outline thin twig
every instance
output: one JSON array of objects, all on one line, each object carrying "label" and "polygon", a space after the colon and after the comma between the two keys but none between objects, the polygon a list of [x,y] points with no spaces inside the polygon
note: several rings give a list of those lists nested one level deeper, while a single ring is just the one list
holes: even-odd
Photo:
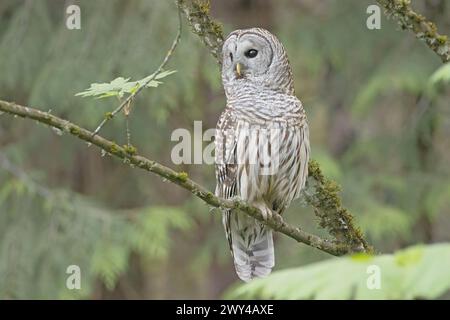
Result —
[{"label": "thin twig", "polygon": [[131,94],[114,110],[106,116],[94,131],[93,136],[97,135],[105,124],[110,120],[118,113],[123,110],[126,106],[131,104],[133,100],[142,90],[144,88],[152,81],[161,73],[171,57],[177,46],[179,42],[181,37],[182,28],[181,13],[179,8],[178,11],[178,18],[179,22],[176,36],[170,48],[164,58],[162,62],[157,69],[136,91]]},{"label": "thin twig", "polygon": [[131,145],[131,134],[129,120],[129,114],[127,114],[126,117],[126,136],[127,146],[130,147]]}]

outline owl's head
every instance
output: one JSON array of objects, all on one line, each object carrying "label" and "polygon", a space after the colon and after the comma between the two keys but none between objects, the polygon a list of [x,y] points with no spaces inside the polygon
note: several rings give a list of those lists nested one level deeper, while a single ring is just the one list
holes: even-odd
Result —
[{"label": "owl's head", "polygon": [[285,49],[279,40],[267,30],[259,28],[252,28],[250,29],[236,30],[230,33],[223,44],[222,53],[222,80],[225,88],[236,85],[244,81],[248,81],[260,86],[262,86],[288,94],[294,94],[292,73]]}]

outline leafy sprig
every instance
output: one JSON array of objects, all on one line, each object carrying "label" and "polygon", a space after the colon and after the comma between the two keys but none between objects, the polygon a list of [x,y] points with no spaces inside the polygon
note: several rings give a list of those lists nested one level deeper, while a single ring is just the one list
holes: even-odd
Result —
[{"label": "leafy sprig", "polygon": [[[123,98],[127,94],[133,94],[137,92],[140,88],[144,86],[150,88],[156,88],[164,82],[158,81],[177,72],[174,70],[167,70],[161,72],[156,75],[152,74],[142,79],[135,81],[130,81],[130,78],[118,77],[108,83],[92,83],[89,88],[84,91],[75,94],[75,96],[88,97],[95,97],[99,99],[103,98],[114,97]],[[153,80],[147,81],[152,78],[154,78]]]}]

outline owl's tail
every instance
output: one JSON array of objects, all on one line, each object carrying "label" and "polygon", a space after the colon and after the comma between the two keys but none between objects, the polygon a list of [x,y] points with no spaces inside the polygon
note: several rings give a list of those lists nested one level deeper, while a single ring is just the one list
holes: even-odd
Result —
[{"label": "owl's tail", "polygon": [[270,274],[275,262],[273,238],[271,229],[252,218],[236,213],[228,213],[224,215],[224,223],[234,262],[236,272],[240,279],[247,282],[255,278],[259,278],[264,277]]}]

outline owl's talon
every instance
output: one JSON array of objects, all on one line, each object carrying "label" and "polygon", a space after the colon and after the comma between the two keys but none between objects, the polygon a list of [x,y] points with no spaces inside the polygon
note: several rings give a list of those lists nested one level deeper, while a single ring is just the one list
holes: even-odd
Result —
[{"label": "owl's talon", "polygon": [[269,208],[265,207],[266,208],[260,208],[260,210],[262,214],[264,220],[266,221],[272,218],[272,212]]}]

